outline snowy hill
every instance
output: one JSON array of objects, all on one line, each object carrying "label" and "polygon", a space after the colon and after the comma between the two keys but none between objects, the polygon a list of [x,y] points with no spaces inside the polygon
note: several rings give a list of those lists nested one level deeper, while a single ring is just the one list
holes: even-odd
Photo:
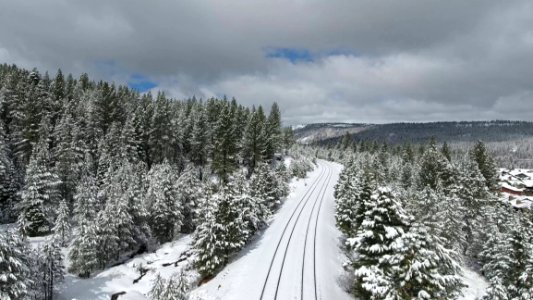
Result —
[{"label": "snowy hill", "polygon": [[347,132],[351,134],[354,139],[359,140],[370,140],[385,141],[390,143],[417,142],[423,142],[428,140],[433,137],[438,137],[439,141],[474,141],[478,140],[491,141],[504,141],[533,136],[533,122],[511,121],[475,121],[471,122],[445,122],[411,123],[368,124],[346,123],[321,123],[293,126],[295,136],[300,143],[310,143],[318,141],[326,143],[335,143]]},{"label": "snowy hill", "polygon": [[351,134],[355,134],[365,130],[369,128],[369,125],[364,124],[350,123],[315,123],[317,124],[297,125],[292,127],[294,132],[295,137],[299,143],[306,144],[312,143],[318,141],[340,137],[347,133]]}]

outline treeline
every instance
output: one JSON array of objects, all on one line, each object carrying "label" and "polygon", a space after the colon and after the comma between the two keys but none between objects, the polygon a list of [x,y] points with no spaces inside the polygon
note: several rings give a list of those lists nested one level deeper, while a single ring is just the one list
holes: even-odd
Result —
[{"label": "treeline", "polygon": [[[205,210],[209,208],[218,221],[230,222],[232,214],[222,216],[224,204],[249,193],[258,206],[274,209],[285,191],[287,172],[277,158],[292,145],[292,130],[282,128],[279,108],[275,102],[267,115],[261,106],[248,108],[238,104],[235,99],[175,100],[163,95],[141,94],[127,87],[102,81],[94,82],[84,73],[77,79],[58,71],[55,77],[6,65],[0,65],[0,223],[16,222],[16,230],[1,233],[0,252],[10,259],[0,261],[0,272],[11,269],[7,282],[0,281],[0,299],[23,299],[27,297],[51,299],[54,283],[62,277],[63,264],[59,247],[69,246],[70,271],[84,278],[153,244],[171,241],[180,233],[191,233],[200,227],[197,240],[204,238],[206,223],[211,221]],[[44,249],[32,250],[27,244],[25,237],[50,235]],[[263,216],[245,225],[256,229],[265,220]],[[30,270],[37,265],[44,265],[39,272]],[[253,185],[253,193],[242,189]],[[242,200],[251,209],[250,199]]]},{"label": "treeline", "polygon": [[[359,141],[376,141],[380,143],[385,142],[392,144],[415,143],[426,143],[433,138],[437,136],[440,141],[450,142],[473,142],[480,140],[491,142],[504,141],[532,137],[533,135],[533,122],[519,121],[510,121],[502,120],[500,121],[473,121],[451,122],[406,123],[374,124],[363,125],[365,129],[351,135],[352,139]],[[321,145],[336,144],[341,137],[338,137],[319,142]]]},{"label": "treeline", "polygon": [[533,216],[530,210],[516,210],[508,203],[498,198],[496,167],[484,144],[478,141],[465,156],[450,155],[453,151],[444,143],[441,148],[433,141],[415,148],[408,144],[398,147],[385,144],[367,148],[340,147],[319,150],[317,155],[343,162],[345,166],[335,190],[337,204],[336,221],[346,240],[345,249],[350,259],[349,269],[353,277],[352,293],[362,299],[458,299],[463,287],[461,265],[466,265],[483,274],[491,284],[485,299],[533,299],[533,283],[531,275],[533,268]]}]

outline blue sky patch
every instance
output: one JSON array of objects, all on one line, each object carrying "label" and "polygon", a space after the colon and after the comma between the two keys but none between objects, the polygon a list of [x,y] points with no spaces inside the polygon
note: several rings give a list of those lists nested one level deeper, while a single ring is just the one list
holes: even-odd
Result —
[{"label": "blue sky patch", "polygon": [[128,82],[128,86],[133,89],[137,90],[139,92],[145,92],[153,88],[157,87],[157,84],[149,79],[143,75],[139,74],[133,74]]},{"label": "blue sky patch", "polygon": [[272,48],[267,51],[266,57],[271,58],[280,58],[288,60],[293,63],[300,62],[309,62],[313,61],[313,55],[309,50],[305,49],[283,48]]}]

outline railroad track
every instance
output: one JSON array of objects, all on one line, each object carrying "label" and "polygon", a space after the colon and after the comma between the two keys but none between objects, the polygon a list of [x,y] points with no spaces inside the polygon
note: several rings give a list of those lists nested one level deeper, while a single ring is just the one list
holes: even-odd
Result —
[{"label": "railroad track", "polygon": [[[306,193],[302,197],[295,208],[285,226],[281,234],[270,262],[268,271],[265,279],[263,285],[260,297],[259,299],[262,300],[264,299],[269,280],[272,274],[272,270],[276,258],[280,249],[281,244],[290,225],[293,218],[296,216],[297,218],[295,221],[291,230],[291,235],[287,244],[288,246],[290,243],[290,239],[292,238],[292,234],[298,222],[298,220],[301,215],[311,196],[319,185],[319,182],[323,179],[326,172],[326,168],[323,169],[318,177],[310,186]],[[276,287],[276,292],[275,297],[277,297],[279,286],[279,279],[281,276],[282,271],[281,269],[278,279]],[[284,256],[286,256],[287,246],[285,249]]]},{"label": "railroad track", "polygon": [[[260,300],[265,299],[265,292],[269,284],[269,280],[273,278],[272,270],[276,260],[279,255],[283,255],[276,283],[276,287],[273,300],[277,300],[280,293],[280,285],[284,270],[288,252],[293,236],[298,225],[303,212],[312,204],[311,210],[305,226],[305,239],[303,244],[302,267],[300,285],[300,299],[304,299],[305,274],[306,266],[306,260],[309,236],[312,228],[313,220],[315,226],[313,233],[313,277],[314,293],[315,299],[318,299],[316,269],[316,242],[317,228],[320,211],[325,195],[328,186],[333,172],[326,162],[319,176],[300,200],[286,224],[280,237],[274,253],[272,257],[267,275],[263,284]],[[282,242],[290,228],[290,233],[286,243],[282,247]],[[318,187],[318,192],[313,202],[311,199]],[[291,228],[290,227],[292,219],[296,216]],[[314,213],[318,206],[317,214]]]}]

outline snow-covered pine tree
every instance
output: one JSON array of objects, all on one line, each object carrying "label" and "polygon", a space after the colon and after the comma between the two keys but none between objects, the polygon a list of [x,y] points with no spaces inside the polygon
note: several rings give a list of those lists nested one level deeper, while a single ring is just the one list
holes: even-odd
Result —
[{"label": "snow-covered pine tree", "polygon": [[194,105],[191,114],[191,121],[193,122],[191,135],[190,140],[190,148],[191,160],[194,164],[199,165],[203,165],[206,163],[208,152],[207,141],[208,143],[207,120],[206,115],[202,105]]},{"label": "snow-covered pine tree", "polygon": [[174,275],[167,280],[162,277],[159,273],[153,282],[153,286],[149,293],[150,298],[153,300],[188,300],[189,291],[190,287],[185,273],[182,271]]},{"label": "snow-covered pine tree", "polygon": [[223,102],[222,110],[214,131],[214,138],[212,168],[224,181],[228,181],[228,175],[232,173],[237,167],[237,146],[239,137],[236,134],[234,123],[235,116],[228,102]]},{"label": "snow-covered pine tree", "polygon": [[351,218],[353,221],[350,231],[354,233],[358,231],[362,224],[365,218],[369,205],[372,200],[372,195],[377,188],[377,184],[375,180],[374,174],[366,167],[362,172],[360,176],[359,183],[359,187],[355,190],[360,192],[354,196],[357,196],[354,203],[358,203],[353,208],[354,212],[352,214]]},{"label": "snow-covered pine tree", "polygon": [[363,219],[355,237],[349,238],[347,242],[354,253],[352,263],[354,270],[355,283],[354,290],[357,296],[366,299],[385,299],[390,290],[394,289],[394,279],[390,276],[398,267],[399,261],[397,257],[404,250],[403,237],[409,228],[409,219],[390,191],[385,188],[379,188],[372,196],[370,201],[365,205],[366,209]]},{"label": "snow-covered pine tree", "polygon": [[251,195],[250,187],[248,185],[244,173],[240,172],[236,177],[233,184],[235,187],[235,197],[234,204],[241,213],[242,218],[246,225],[245,226],[247,235],[246,240],[252,237],[260,228],[264,227],[267,221],[267,217],[269,216],[270,212],[269,208],[264,205],[261,200]]},{"label": "snow-covered pine tree", "polygon": [[216,214],[216,222],[224,227],[222,239],[226,245],[225,254],[226,262],[230,254],[231,255],[244,247],[250,234],[247,228],[247,223],[245,220],[249,216],[252,218],[257,213],[253,203],[249,202],[250,198],[240,198],[236,187],[233,182],[229,182],[220,191],[221,196],[218,202]]},{"label": "snow-covered pine tree", "polygon": [[182,205],[180,199],[180,193],[176,185],[177,178],[171,166],[166,162],[153,166],[148,175],[148,187],[146,197],[149,207],[150,225],[155,238],[161,243],[167,242],[172,240],[181,227],[183,218],[182,211]]},{"label": "snow-covered pine tree", "polygon": [[135,127],[136,116],[133,112],[131,117],[127,119],[121,131],[118,148],[120,149],[120,160],[126,162],[134,164],[138,163],[140,160],[140,141],[136,132]]},{"label": "snow-covered pine tree", "polygon": [[482,244],[485,239],[483,236],[483,219],[488,218],[485,214],[485,208],[489,201],[489,193],[484,179],[478,168],[476,163],[469,160],[468,159],[462,167],[459,179],[460,185],[458,185],[457,195],[461,200],[461,205],[464,209],[463,220],[464,227],[463,230],[465,238],[468,243],[464,244],[463,253],[474,259],[482,249]]},{"label": "snow-covered pine tree", "polygon": [[460,295],[461,281],[458,266],[450,257],[450,252],[440,245],[437,238],[427,231],[423,225],[412,226],[410,218],[405,212],[388,188],[379,188],[372,196],[372,201],[368,202],[363,221],[355,237],[347,240],[354,252],[352,263],[355,270],[355,285],[354,289],[357,296],[369,299],[454,299]]},{"label": "snow-covered pine tree", "polygon": [[280,110],[278,105],[275,101],[271,107],[270,113],[265,126],[266,136],[267,137],[265,151],[265,157],[268,159],[272,159],[277,152],[282,148],[281,131],[281,115]]},{"label": "snow-covered pine tree", "polygon": [[56,145],[54,149],[54,159],[56,162],[54,168],[55,173],[59,175],[62,182],[60,189],[62,197],[71,203],[73,194],[81,174],[83,163],[85,146],[80,135],[80,128],[75,122],[70,111],[68,109],[68,104],[65,104],[66,107],[54,132],[54,138]]},{"label": "snow-covered pine tree", "polygon": [[32,284],[30,277],[28,262],[27,258],[23,250],[22,242],[16,233],[9,231],[5,232],[0,229],[0,299],[4,300],[13,300],[24,299],[28,292],[28,290]]},{"label": "snow-covered pine tree", "polygon": [[172,133],[171,114],[171,103],[162,93],[158,93],[156,100],[152,103],[153,111],[150,122],[150,133],[148,138],[149,140],[150,157],[152,162],[156,164],[161,163],[165,160],[172,161],[174,152],[177,149],[173,149]]},{"label": "snow-covered pine tree", "polygon": [[280,199],[285,197],[288,196],[289,192],[290,192],[289,187],[289,182],[290,178],[287,167],[286,167],[285,163],[281,162],[276,168],[275,171],[275,177],[277,180],[277,194]]},{"label": "snow-covered pine tree", "polygon": [[[194,241],[194,247],[197,254],[197,258],[195,262],[196,267],[202,276],[210,276],[216,274],[216,271],[226,264],[232,254],[243,248],[251,234],[248,230],[249,225],[241,211],[242,207],[238,204],[237,199],[236,187],[231,182],[223,187],[219,193],[213,195],[203,208],[201,215],[204,216],[204,221],[200,224],[195,233]],[[239,201],[240,205],[244,201]]]},{"label": "snow-covered pine tree", "polygon": [[199,224],[194,234],[194,247],[196,254],[195,266],[200,274],[205,277],[214,275],[218,269],[222,267],[225,263],[225,257],[226,253],[225,248],[225,241],[223,240],[224,232],[224,226],[217,223],[216,215],[218,208],[219,196],[216,194],[210,194],[208,199],[204,202],[199,214],[202,216],[202,220]]},{"label": "snow-covered pine tree", "polygon": [[16,172],[14,163],[10,154],[3,130],[3,127],[0,121],[0,223],[8,222],[12,220],[15,214],[14,208],[17,204],[19,200],[17,193],[18,187],[17,173]]},{"label": "snow-covered pine tree", "polygon": [[435,190],[440,183],[443,187],[447,187],[454,182],[454,174],[453,169],[450,163],[437,149],[435,144],[430,144],[420,159],[420,167],[417,179],[417,185],[418,189],[422,189],[427,186]]},{"label": "snow-covered pine tree", "polygon": [[355,215],[358,211],[358,207],[361,203],[362,199],[360,197],[362,191],[360,181],[361,174],[357,172],[353,166],[345,169],[336,187],[337,188],[336,195],[336,212],[335,216],[337,225],[341,232],[347,236],[352,236],[355,232],[356,228]]},{"label": "snow-covered pine tree", "polygon": [[83,223],[79,226],[78,231],[73,240],[69,254],[70,264],[69,271],[77,275],[82,278],[89,278],[92,272],[93,272],[99,267],[98,254],[98,247],[99,247],[95,224],[87,224]]},{"label": "snow-covered pine tree", "polygon": [[458,195],[460,189],[457,184],[453,184],[444,191],[440,190],[441,198],[439,205],[442,216],[442,222],[440,226],[441,231],[440,235],[443,239],[443,245],[447,248],[460,252],[460,250],[464,248],[466,241],[464,233],[464,217],[465,211],[461,199]]},{"label": "snow-covered pine tree", "polygon": [[510,300],[506,288],[501,281],[501,279],[495,278],[494,280],[487,289],[486,293],[483,297],[482,300]]},{"label": "snow-covered pine tree", "polygon": [[98,186],[102,187],[106,179],[112,175],[108,173],[113,171],[114,163],[120,156],[120,150],[122,150],[118,147],[120,144],[120,126],[117,122],[113,122],[107,134],[99,140],[98,145],[98,151],[97,170],[96,174]]},{"label": "snow-covered pine tree", "polygon": [[55,240],[59,245],[63,247],[67,245],[70,238],[71,231],[70,220],[70,210],[66,201],[62,200],[59,205],[58,212],[52,232],[56,238]]},{"label": "snow-covered pine tree", "polygon": [[413,182],[413,167],[410,162],[405,162],[407,163],[404,163],[401,169],[400,179],[401,187],[405,189],[409,189],[412,186]]},{"label": "snow-covered pine tree", "polygon": [[398,263],[398,269],[391,268],[392,272],[389,276],[394,286],[388,291],[385,299],[457,299],[461,294],[461,290],[464,286],[459,265],[453,258],[456,253],[443,247],[441,239],[430,232],[429,228],[421,224],[412,224],[409,229],[402,238],[403,250],[402,245],[398,245],[399,253],[396,253],[389,257],[384,254],[383,261],[389,260],[394,264]]},{"label": "snow-covered pine tree", "polygon": [[78,225],[87,224],[94,221],[101,206],[99,202],[97,180],[90,170],[90,155],[86,153],[86,158],[81,178],[74,195],[74,219]]},{"label": "snow-covered pine tree", "polygon": [[149,214],[147,204],[145,197],[147,188],[146,175],[146,168],[144,164],[140,162],[135,164],[125,163],[119,169],[119,171],[122,175],[122,183],[126,186],[121,198],[123,202],[127,203],[128,212],[132,219],[134,227],[133,230],[133,237],[136,242],[136,244],[142,246],[147,244],[152,238],[152,233],[149,224]]},{"label": "snow-covered pine tree", "polygon": [[50,167],[50,153],[48,149],[48,139],[45,135],[34,148],[26,173],[25,183],[21,193],[20,212],[18,220],[19,225],[23,233],[32,236],[36,236],[48,233],[52,228],[55,217],[55,209],[58,205],[60,200],[60,196],[58,188],[61,182],[58,176],[54,174]]},{"label": "snow-covered pine tree", "polygon": [[441,152],[444,157],[450,162],[451,162],[451,151],[447,143],[448,142],[444,142],[441,148]]},{"label": "snow-covered pine tree", "polygon": [[470,160],[476,162],[478,168],[485,180],[486,185],[489,190],[493,190],[497,188],[498,179],[497,174],[496,166],[494,161],[492,157],[488,152],[484,143],[479,140],[471,150],[469,154]]},{"label": "snow-covered pine tree", "polygon": [[533,283],[530,272],[533,268],[533,259],[532,244],[533,236],[530,228],[531,224],[526,215],[521,212],[514,211],[505,204],[501,203],[494,206],[494,213],[501,215],[502,222],[495,223],[494,221],[487,231],[487,238],[483,246],[483,250],[480,254],[481,261],[483,264],[482,268],[484,275],[488,278],[491,285],[489,289],[488,296],[492,296],[496,299],[524,299],[529,299],[533,287]]},{"label": "snow-covered pine tree", "polygon": [[148,294],[151,300],[160,300],[162,299],[166,289],[167,283],[166,285],[166,280],[158,273],[155,278],[152,282],[152,287]]},{"label": "snow-covered pine tree", "polygon": [[280,193],[278,192],[279,188],[279,182],[274,174],[267,163],[261,162],[256,165],[255,173],[252,176],[250,180],[250,187],[251,195],[256,198],[260,200],[264,206],[268,208],[271,212],[276,210],[281,203]]},{"label": "snow-covered pine tree", "polygon": [[203,195],[204,191],[203,183],[199,179],[198,171],[192,166],[188,166],[178,179],[175,187],[180,191],[183,208],[182,215],[183,213],[183,223],[181,227],[181,233],[192,233],[196,227],[195,219],[197,218],[196,213]]},{"label": "snow-covered pine tree", "polygon": [[185,273],[182,271],[177,274],[175,274],[170,278],[169,278],[167,286],[165,290],[164,297],[162,297],[162,300],[188,300],[189,292],[190,288],[187,277]]},{"label": "snow-covered pine tree", "polygon": [[59,243],[60,241],[55,240],[55,237],[51,238],[41,248],[37,249],[37,256],[38,270],[37,274],[33,274],[36,282],[37,280],[39,284],[35,285],[38,290],[36,291],[38,296],[45,300],[52,300],[54,295],[54,291],[59,283],[61,283],[64,279],[64,274],[63,257]]},{"label": "snow-covered pine tree", "polygon": [[243,157],[245,165],[249,168],[250,173],[252,173],[258,163],[263,160],[266,149],[265,131],[266,131],[265,125],[266,119],[262,108],[260,105],[257,110],[253,108],[248,120],[243,139],[242,157]]}]

